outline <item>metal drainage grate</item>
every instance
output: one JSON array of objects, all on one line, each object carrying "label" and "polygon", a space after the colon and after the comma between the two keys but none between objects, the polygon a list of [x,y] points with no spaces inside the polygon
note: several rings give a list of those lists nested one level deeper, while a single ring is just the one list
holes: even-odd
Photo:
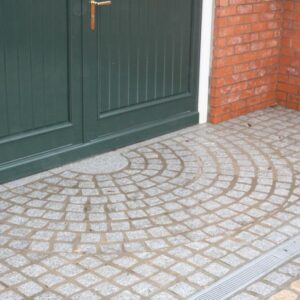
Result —
[{"label": "metal drainage grate", "polygon": [[269,252],[247,264],[239,269],[226,276],[209,287],[191,297],[190,300],[216,300],[227,299],[236,293],[270,272],[295,256],[300,253],[300,234],[294,238],[275,248]]}]

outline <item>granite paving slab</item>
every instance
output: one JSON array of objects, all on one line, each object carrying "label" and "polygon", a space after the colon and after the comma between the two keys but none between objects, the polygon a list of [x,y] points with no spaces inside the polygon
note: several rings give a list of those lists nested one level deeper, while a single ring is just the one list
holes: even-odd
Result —
[{"label": "granite paving slab", "polygon": [[[0,299],[185,299],[233,271],[300,233],[300,112],[275,107],[255,112],[218,125],[198,125],[150,140],[6,184],[0,186]],[[264,292],[266,298],[275,290],[271,284],[268,292],[266,286],[259,285],[255,288]]]}]

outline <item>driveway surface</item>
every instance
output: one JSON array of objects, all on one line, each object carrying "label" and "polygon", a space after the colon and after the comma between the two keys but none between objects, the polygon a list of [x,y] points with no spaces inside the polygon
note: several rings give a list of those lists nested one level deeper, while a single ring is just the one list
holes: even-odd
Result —
[{"label": "driveway surface", "polygon": [[[99,156],[0,186],[0,299],[171,299],[186,299],[279,245],[300,234],[300,112],[275,107],[260,111],[217,125],[199,125]],[[278,270],[273,271],[284,275],[279,281],[266,283],[264,277],[258,281],[259,288],[249,288],[236,294],[234,299],[268,299],[283,291],[298,294],[289,286],[294,282],[294,287],[300,274],[299,259],[295,258],[286,264],[294,266],[292,275]],[[262,287],[259,282],[272,287]]]}]

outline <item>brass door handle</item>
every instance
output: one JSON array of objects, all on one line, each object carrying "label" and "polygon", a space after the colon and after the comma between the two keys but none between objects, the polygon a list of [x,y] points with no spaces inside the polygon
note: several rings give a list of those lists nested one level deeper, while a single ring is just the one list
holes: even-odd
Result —
[{"label": "brass door handle", "polygon": [[112,3],[112,1],[102,1],[98,2],[98,1],[91,0],[91,1],[90,3],[95,5],[98,6],[110,6]]},{"label": "brass door handle", "polygon": [[91,9],[91,13],[90,26],[92,31],[94,31],[96,27],[96,7],[99,6],[108,6],[112,5],[112,1],[100,1],[100,2],[93,0],[91,0],[90,3]]}]

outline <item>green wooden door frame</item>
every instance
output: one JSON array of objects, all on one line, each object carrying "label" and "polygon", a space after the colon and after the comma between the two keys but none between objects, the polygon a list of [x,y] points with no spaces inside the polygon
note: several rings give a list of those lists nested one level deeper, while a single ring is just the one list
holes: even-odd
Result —
[{"label": "green wooden door frame", "polygon": [[[74,41],[78,46],[78,50],[74,49],[77,54],[83,50],[82,58],[71,68],[75,68],[76,72],[81,72],[80,78],[77,78],[77,97],[82,97],[83,109],[79,112],[82,116],[83,122],[82,133],[74,143],[70,143],[31,155],[6,163],[0,164],[0,182],[4,182],[49,169],[92,155],[98,154],[165,133],[179,129],[198,123],[199,118],[197,97],[198,93],[198,80],[200,44],[200,28],[202,0],[189,0],[191,7],[191,28],[189,76],[190,76],[189,87],[189,91],[182,97],[174,96],[171,100],[163,101],[155,105],[150,104],[151,108],[151,113],[158,114],[169,109],[168,103],[173,102],[174,113],[167,115],[162,115],[154,121],[139,122],[136,127],[134,122],[122,131],[118,126],[112,132],[106,131],[101,131],[101,126],[99,126],[98,113],[95,114],[95,104],[96,100],[94,95],[95,81],[93,66],[95,62],[89,44],[95,32],[90,32],[89,23],[89,0],[72,0],[71,15],[68,17],[75,19],[77,24],[81,23],[81,27],[76,26],[77,32],[72,35]],[[144,118],[134,113],[130,112],[122,122],[130,121],[130,118]],[[144,109],[143,106],[137,110]],[[124,108],[125,113],[128,108]],[[188,104],[183,101],[186,100]]]}]

